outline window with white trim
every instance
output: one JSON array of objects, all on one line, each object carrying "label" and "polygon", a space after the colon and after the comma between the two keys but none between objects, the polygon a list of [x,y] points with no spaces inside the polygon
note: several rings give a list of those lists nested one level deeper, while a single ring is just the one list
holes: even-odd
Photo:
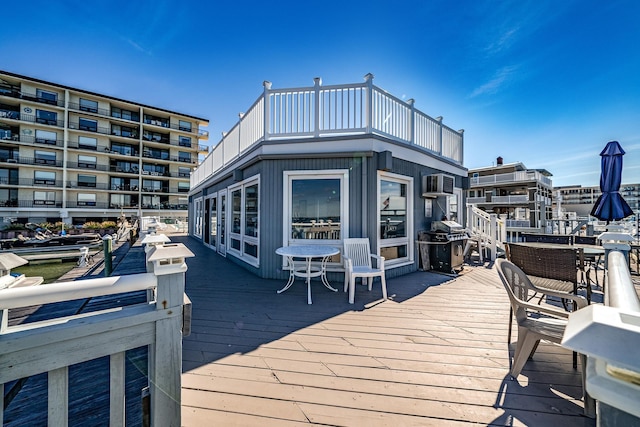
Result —
[{"label": "window with white trim", "polygon": [[318,170],[316,171],[300,171],[284,172],[284,229],[283,244],[288,245],[306,243],[310,240],[321,241],[334,244],[347,236],[348,224],[348,170]]},{"label": "window with white trim", "polygon": [[385,267],[400,264],[405,264],[413,261],[413,248],[412,244],[413,228],[413,178],[386,172],[378,171],[378,246],[380,250],[380,255],[385,257]]}]

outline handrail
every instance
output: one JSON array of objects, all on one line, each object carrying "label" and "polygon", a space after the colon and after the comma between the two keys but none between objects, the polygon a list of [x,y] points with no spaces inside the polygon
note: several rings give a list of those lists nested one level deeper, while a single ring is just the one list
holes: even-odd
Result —
[{"label": "handrail", "polygon": [[623,253],[618,251],[612,251],[608,254],[607,261],[608,266],[607,277],[607,281],[605,297],[605,305],[617,308],[622,310],[640,312],[640,300],[633,284],[628,266],[627,259]]},{"label": "handrail", "polygon": [[317,78],[313,87],[271,89],[271,82],[264,82],[264,91],[245,114],[239,114],[239,120],[209,152],[205,159],[191,175],[191,188],[196,188],[199,184],[237,159],[250,148],[263,141],[281,140],[295,138],[320,138],[338,135],[360,135],[373,134],[385,137],[401,143],[409,144],[417,149],[436,155],[461,165],[463,161],[463,130],[456,131],[443,124],[441,117],[434,119],[414,108],[414,100],[404,101],[373,85],[373,75],[367,74],[364,83],[322,86],[321,79]]}]

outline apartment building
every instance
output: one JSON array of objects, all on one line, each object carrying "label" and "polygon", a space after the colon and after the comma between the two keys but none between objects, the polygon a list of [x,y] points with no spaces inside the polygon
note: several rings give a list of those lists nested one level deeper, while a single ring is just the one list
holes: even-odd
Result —
[{"label": "apartment building", "polygon": [[481,168],[469,169],[469,188],[467,192],[467,204],[473,204],[488,212],[503,215],[507,222],[507,227],[512,229],[521,228],[532,228],[541,229],[552,216],[552,188],[551,173],[544,169],[529,169],[521,162],[505,164],[502,157],[498,157],[495,165]]},{"label": "apartment building", "polygon": [[[560,209],[564,212],[575,212],[578,217],[585,217],[589,215],[598,198],[602,194],[599,185],[591,186],[574,185],[572,186],[562,186],[554,188],[554,213]],[[632,183],[630,184],[621,184],[619,192],[635,213],[640,212],[640,183]]]},{"label": "apartment building", "polygon": [[121,215],[151,215],[186,219],[191,172],[198,165],[198,154],[207,152],[207,147],[199,143],[208,138],[208,132],[199,130],[209,122],[201,118],[45,81],[0,70],[0,219],[5,222],[64,222],[70,224],[116,219]]}]

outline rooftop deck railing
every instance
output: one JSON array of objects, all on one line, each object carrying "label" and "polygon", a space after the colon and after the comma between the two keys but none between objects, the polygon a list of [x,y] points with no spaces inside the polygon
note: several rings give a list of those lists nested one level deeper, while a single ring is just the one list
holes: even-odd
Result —
[{"label": "rooftop deck railing", "polygon": [[472,176],[470,179],[470,188],[493,184],[504,184],[520,182],[530,182],[532,181],[539,182],[549,187],[552,187],[552,181],[547,177],[538,171],[531,170],[527,171],[522,171],[484,176]]},{"label": "rooftop deck railing", "polygon": [[321,79],[317,78],[313,87],[285,89],[272,89],[270,82],[264,81],[264,92],[245,114],[240,113],[238,123],[228,132],[224,133],[222,138],[191,176],[192,188],[236,159],[259,142],[266,141],[307,138],[319,138],[335,136],[379,135],[441,157],[461,165],[463,161],[463,130],[456,131],[444,125],[441,116],[435,119],[415,109],[413,100],[404,101],[373,85],[373,75],[367,73],[364,83],[327,86],[321,86]]}]

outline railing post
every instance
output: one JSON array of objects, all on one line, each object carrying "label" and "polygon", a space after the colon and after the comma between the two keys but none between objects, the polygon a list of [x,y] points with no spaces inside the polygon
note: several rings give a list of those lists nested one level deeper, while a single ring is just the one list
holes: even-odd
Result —
[{"label": "railing post", "polygon": [[415,145],[415,106],[414,108],[415,100],[412,98],[406,101],[410,108],[410,112],[407,125],[408,125],[408,138],[410,143]]},{"label": "railing post", "polygon": [[434,119],[438,122],[438,124],[437,143],[438,151],[439,155],[443,155],[442,134],[443,134],[442,129],[443,116],[439,116]]},{"label": "railing post", "polygon": [[242,120],[245,114],[241,112],[237,114],[239,118],[238,125],[238,153],[239,157],[242,151],[242,134],[241,130],[242,126]]},{"label": "railing post", "polygon": [[369,73],[364,76],[366,86],[365,99],[365,133],[369,134],[372,132],[373,124],[372,122],[373,118],[373,83],[374,75],[371,73]]},{"label": "railing post", "polygon": [[321,105],[320,98],[321,96],[320,91],[320,87],[322,84],[322,80],[320,77],[316,77],[312,80],[314,80],[314,125],[313,129],[314,133],[314,137],[319,137],[320,133],[320,124],[321,116],[320,111]]},{"label": "railing post", "polygon": [[104,263],[104,277],[110,277],[112,270],[112,240],[110,235],[104,235],[103,238]]},{"label": "railing post", "polygon": [[156,335],[155,342],[149,346],[149,382],[151,406],[151,426],[181,426],[181,385],[182,363],[182,306],[184,301],[185,275],[187,268],[185,259],[195,255],[182,244],[172,244],[163,246],[155,246],[149,259],[153,264],[154,273],[157,277],[156,310],[165,311],[167,317],[156,322]]},{"label": "railing post", "polygon": [[264,106],[263,110],[264,116],[264,131],[263,136],[264,134],[264,140],[266,141],[270,139],[269,126],[271,118],[271,111],[269,99],[270,99],[270,92],[272,85],[272,83],[266,80],[263,83],[264,90],[263,93],[264,100],[263,102]]},{"label": "railing post", "polygon": [[490,214],[490,231],[491,241],[490,250],[491,252],[490,257],[491,261],[495,261],[496,257],[497,249],[498,229],[497,214]]}]

